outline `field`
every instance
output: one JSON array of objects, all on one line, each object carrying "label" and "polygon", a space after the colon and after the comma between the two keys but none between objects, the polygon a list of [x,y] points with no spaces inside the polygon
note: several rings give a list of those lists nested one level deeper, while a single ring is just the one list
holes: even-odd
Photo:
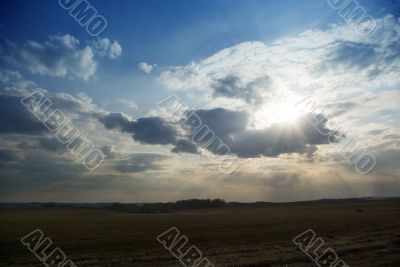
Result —
[{"label": "field", "polygon": [[160,214],[129,214],[103,210],[75,209],[49,209],[0,211],[0,266],[44,266],[20,241],[21,237],[37,228],[41,229],[58,246],[79,266],[183,266],[155,238],[160,234],[175,225],[189,240],[190,244],[196,245],[209,260],[216,266],[288,266],[292,267],[317,266],[292,242],[293,238],[309,228],[313,229],[328,245],[334,249],[349,266],[369,267],[378,266],[400,266],[400,200],[384,200],[380,201],[341,201],[277,204],[268,207],[252,208],[222,208],[207,210]]}]

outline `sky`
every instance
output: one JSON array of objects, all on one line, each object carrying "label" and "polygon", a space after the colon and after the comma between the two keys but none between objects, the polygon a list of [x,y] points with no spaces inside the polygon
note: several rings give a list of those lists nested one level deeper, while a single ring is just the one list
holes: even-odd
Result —
[{"label": "sky", "polygon": [[[395,0],[345,1],[322,0],[298,1],[219,0],[189,1],[178,0],[114,1],[47,0],[37,1],[8,0],[1,2],[0,15],[0,202],[155,202],[194,198],[222,198],[228,201],[269,201],[280,202],[318,199],[375,196],[400,196],[400,77],[400,2]],[[95,16],[107,24],[97,35],[89,28]],[[54,110],[62,114],[63,120],[48,128]],[[92,150],[78,156],[76,151],[90,142]],[[77,8],[86,6],[89,11],[88,17]]]}]

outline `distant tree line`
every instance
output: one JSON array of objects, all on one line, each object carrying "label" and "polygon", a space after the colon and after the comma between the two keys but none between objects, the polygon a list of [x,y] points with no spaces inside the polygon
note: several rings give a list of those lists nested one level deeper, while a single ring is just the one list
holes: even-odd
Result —
[{"label": "distant tree line", "polygon": [[175,205],[176,209],[181,209],[179,210],[186,209],[194,209],[213,208],[217,208],[224,207],[226,203],[223,199],[212,199],[214,200],[206,199],[191,199],[187,200],[180,200],[176,202],[175,201]]},{"label": "distant tree line", "polygon": [[114,203],[108,208],[113,210],[125,212],[142,213],[166,213],[175,211],[180,210],[205,209],[214,208],[220,208],[225,206],[226,202],[222,199],[190,199],[186,200],[180,200],[175,202],[161,203],[154,203],[134,204]]},{"label": "distant tree line", "polygon": [[[5,203],[0,202],[0,210],[34,209],[103,209],[126,212],[139,213],[159,213],[172,212],[182,210],[204,209],[225,207],[226,208],[260,208],[274,206],[309,204],[312,205],[316,203],[322,204],[335,203],[347,203],[360,202],[360,203],[372,201],[388,200],[399,201],[400,197],[364,197],[360,198],[336,199],[324,199],[291,203],[276,203],[261,201],[242,203],[244,202],[226,202],[222,199],[196,199],[180,200],[175,202],[161,203],[132,203],[128,204],[115,202],[116,203],[103,202],[105,203],[68,203],[46,202],[38,202],[16,203],[11,202]],[[363,211],[357,210],[358,213]]]}]

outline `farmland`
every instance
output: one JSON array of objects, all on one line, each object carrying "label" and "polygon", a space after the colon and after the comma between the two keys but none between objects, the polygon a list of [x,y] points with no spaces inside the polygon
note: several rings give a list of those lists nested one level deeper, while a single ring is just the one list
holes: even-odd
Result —
[{"label": "farmland", "polygon": [[37,228],[42,230],[78,266],[183,266],[155,239],[158,235],[170,228],[175,226],[216,266],[291,266],[295,267],[316,266],[292,241],[294,237],[308,229],[312,229],[326,242],[326,246],[332,247],[349,266],[400,266],[400,200],[393,199],[377,201],[335,201],[273,204],[263,207],[229,207],[158,214],[134,214],[98,209],[51,209],[9,210],[0,212],[0,266],[45,266],[20,242],[20,238]]}]

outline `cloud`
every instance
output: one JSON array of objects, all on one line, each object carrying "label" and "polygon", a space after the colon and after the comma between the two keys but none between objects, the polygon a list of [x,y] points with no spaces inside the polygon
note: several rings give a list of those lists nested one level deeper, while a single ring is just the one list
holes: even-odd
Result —
[{"label": "cloud", "polygon": [[122,48],[121,46],[117,41],[113,41],[113,43],[110,39],[106,38],[103,38],[101,39],[95,43],[95,47],[97,48],[98,52],[101,56],[107,56],[112,59],[115,59],[119,57],[122,53]]},{"label": "cloud", "polygon": [[[324,30],[309,30],[295,36],[279,39],[271,43],[245,42],[224,49],[203,59],[183,66],[164,67],[159,79],[169,90],[180,90],[194,107],[193,111],[208,125],[230,150],[239,157],[244,166],[217,187],[210,187],[207,176],[219,177],[210,164],[206,165],[200,157],[191,154],[220,153],[217,142],[202,150],[203,142],[189,135],[190,126],[181,127],[182,120],[177,122],[161,116],[142,116],[134,119],[122,113],[100,110],[86,94],[51,93],[41,89],[70,118],[96,139],[109,160],[98,173],[88,175],[83,167],[75,162],[68,153],[62,153],[61,147],[39,123],[21,108],[17,110],[20,98],[37,87],[15,71],[0,71],[0,132],[2,143],[0,148],[1,190],[9,194],[4,199],[32,200],[28,196],[69,200],[71,190],[85,199],[102,201],[104,195],[111,201],[133,199],[140,201],[144,199],[151,201],[177,197],[198,195],[221,197],[244,201],[257,200],[266,196],[272,200],[295,200],[331,196],[350,196],[382,192],[387,195],[398,193],[399,185],[399,107],[399,19],[389,15],[377,20],[376,30],[369,36],[356,36],[352,25],[334,25]],[[95,73],[79,76],[72,71],[75,65],[66,59],[77,52],[78,60],[87,47],[92,54],[88,61],[97,66],[101,57],[117,58],[122,51],[115,42],[105,38],[98,46],[94,43],[87,46],[68,40],[60,39],[42,43],[28,42],[3,44],[3,59],[6,51],[15,51],[10,57],[23,67],[43,70],[43,74],[62,77],[91,78]],[[309,119],[321,121],[320,130],[339,137],[341,133],[335,132],[336,126],[348,125],[350,137],[361,137],[367,150],[377,157],[377,168],[369,175],[361,178],[338,153],[338,146],[328,146],[327,136],[322,134],[309,123]],[[279,104],[293,104],[308,95],[314,96],[315,102],[326,108],[323,112],[304,113],[293,124],[273,119],[287,110]],[[136,103],[116,99],[118,107],[136,107]],[[154,72],[154,65],[143,62],[143,71]],[[58,54],[61,50],[67,56],[55,56],[48,60],[43,54]],[[166,163],[167,156],[180,159],[176,166],[173,161]],[[38,62],[37,66],[25,60],[26,55]],[[167,149],[180,154],[162,154]],[[305,182],[312,179],[313,191]],[[177,196],[176,187],[178,183],[181,189]],[[137,152],[153,150],[154,154]],[[99,196],[98,189],[108,193]],[[24,53],[16,57],[16,51]]]},{"label": "cloud", "polygon": [[49,40],[44,43],[40,43],[33,41],[27,41],[21,44],[11,42],[11,41],[6,42],[4,57],[6,61],[18,68],[24,68],[34,74],[47,75],[61,77],[69,75],[80,78],[87,81],[95,72],[97,68],[97,63],[94,57],[94,52],[92,48],[88,46],[81,48],[79,41],[69,34],[61,36],[51,36]]},{"label": "cloud", "polygon": [[[0,133],[8,133],[31,134],[39,134],[48,131],[38,119],[31,114],[21,103],[21,97],[9,96],[4,95],[0,95]],[[12,116],[9,115],[12,114]]]},{"label": "cloud", "polygon": [[146,118],[140,118],[135,121],[131,123],[128,129],[133,133],[133,138],[138,141],[145,143],[152,144],[166,144],[173,143],[175,140],[176,132],[174,128],[167,122],[161,118],[157,117],[150,117]]},{"label": "cloud", "polygon": [[104,125],[107,129],[114,129],[119,130],[122,132],[131,133],[134,140],[146,144],[162,144],[162,145],[175,143],[176,139],[176,129],[166,121],[159,117],[154,117],[140,118],[134,121],[130,120],[127,116],[121,113],[109,113],[99,119]]},{"label": "cloud", "polygon": [[337,38],[336,42],[331,45],[325,56],[325,61],[321,65],[325,69],[339,67],[350,70],[352,69],[360,72],[364,72],[367,76],[372,79],[377,77],[381,74],[389,73],[397,71],[400,62],[400,55],[398,52],[400,48],[400,20],[392,15],[387,15],[377,20],[377,27],[371,34],[364,37],[352,38],[341,36],[339,30],[336,32]]},{"label": "cloud", "polygon": [[189,140],[182,139],[180,140],[179,140],[174,144],[175,146],[171,151],[175,153],[179,153],[181,152],[188,153],[197,154],[199,153],[197,145]]},{"label": "cloud", "polygon": [[4,59],[13,66],[18,68],[25,69],[34,74],[45,75],[60,77],[74,77],[82,79],[86,81],[96,73],[98,62],[96,55],[106,55],[111,58],[116,58],[122,53],[122,49],[118,42],[111,42],[108,38],[103,38],[100,43],[93,46],[81,46],[79,40],[69,34],[50,36],[48,40],[43,43],[30,40],[22,43],[16,43],[8,40],[4,43],[2,54]]},{"label": "cloud", "polygon": [[[67,152],[67,144],[64,144],[55,138],[56,133],[51,131],[21,103],[21,100],[33,92],[41,92],[44,96],[42,100],[44,104],[43,109],[48,106],[47,114],[51,114],[55,110],[61,111],[66,121],[71,122],[75,129],[72,134],[79,133],[80,137],[92,141],[98,138],[99,132],[95,127],[102,128],[101,124],[97,122],[96,116],[103,111],[96,106],[88,96],[83,93],[79,93],[74,96],[67,93],[51,93],[43,89],[37,88],[34,83],[24,80],[18,73],[6,71],[0,71],[0,138],[6,140],[10,137],[11,141],[6,141],[1,147],[8,143],[17,150],[26,151],[28,154],[40,151],[54,155],[55,157],[60,156],[68,158],[73,158],[72,154]],[[74,138],[70,134],[69,138]],[[89,133],[93,130],[94,134]]]},{"label": "cloud", "polygon": [[115,154],[113,150],[114,150],[113,146],[109,145],[108,145],[101,147],[101,150],[108,160],[109,159],[113,159],[115,156]]},{"label": "cloud", "polygon": [[[0,148],[0,171],[3,172],[8,168],[14,166],[24,159],[24,157],[23,153],[20,153],[19,151],[11,149],[4,149]],[[1,184],[1,180],[0,178],[0,182]],[[1,179],[1,174],[0,177]]]},{"label": "cloud", "polygon": [[[215,133],[230,149],[232,153],[244,158],[261,157],[259,156],[275,157],[287,153],[292,153],[307,154],[316,150],[314,145],[324,144],[328,143],[328,134],[332,135],[334,140],[338,134],[327,128],[327,120],[323,115],[315,114],[309,114],[307,118],[305,116],[298,118],[295,124],[279,123],[273,124],[269,127],[262,129],[249,129],[249,115],[245,112],[238,112],[221,109],[214,109],[210,110],[199,110],[195,112],[201,118],[203,123],[211,128]],[[309,122],[314,120],[320,122],[318,130]],[[213,151],[215,147],[211,146],[209,150]]]},{"label": "cloud", "polygon": [[[284,123],[274,124],[267,128],[261,130],[249,129],[249,114],[244,111],[233,111],[220,108],[208,110],[198,110],[194,111],[201,120],[203,124],[210,128],[212,132],[203,132],[197,123],[194,125],[190,123],[190,120],[182,117],[183,125],[174,124],[159,117],[154,117],[140,118],[134,121],[120,113],[110,113],[100,118],[100,121],[109,129],[116,129],[120,131],[132,134],[133,139],[144,144],[148,144],[175,145],[171,152],[176,152],[197,153],[199,147],[207,143],[199,137],[206,136],[208,141],[212,140],[211,136],[218,137],[229,147],[230,151],[240,157],[249,158],[265,156],[270,157],[276,157],[282,154],[289,153],[293,153],[306,154],[308,157],[316,151],[315,145],[328,144],[328,134],[331,134],[333,140],[338,137],[338,133],[328,129],[326,125],[328,120],[322,115],[309,115],[308,118],[304,117],[298,119],[297,123],[290,125]],[[213,141],[205,148],[216,155],[222,152],[217,149],[221,144]],[[310,120],[320,121],[319,129],[316,129],[310,122]],[[190,136],[180,129],[180,125],[185,130],[196,134]]]},{"label": "cloud", "polygon": [[111,45],[109,50],[109,54],[108,54],[110,58],[114,59],[118,57],[122,54],[122,48],[118,42],[114,41]]},{"label": "cloud", "polygon": [[242,82],[241,77],[231,74],[223,78],[215,79],[215,82],[210,85],[213,90],[213,96],[216,97],[222,96],[221,97],[242,99],[247,103],[257,105],[261,104],[265,102],[265,100],[262,93],[270,90],[271,82],[268,76],[259,77],[253,80],[246,83]]},{"label": "cloud", "polygon": [[253,110],[255,106],[273,107],[273,103],[295,101],[307,94],[316,95],[320,102],[329,102],[338,97],[355,98],[355,93],[365,94],[368,89],[380,87],[389,89],[398,84],[397,72],[400,67],[400,22],[398,18],[391,15],[387,15],[376,20],[377,24],[374,32],[367,36],[360,36],[354,33],[354,25],[347,24],[333,25],[325,30],[311,29],[294,36],[278,39],[268,44],[258,41],[244,42],[221,50],[210,56],[183,66],[175,66],[164,69],[160,74],[160,80],[169,90],[180,90],[187,93],[193,94],[197,93],[203,96],[204,101],[210,102],[208,107],[217,107],[223,102],[215,98],[226,98],[222,104],[234,105],[232,100],[239,98],[243,101],[242,107]]},{"label": "cloud", "polygon": [[136,153],[131,155],[126,159],[122,160],[115,163],[114,168],[120,172],[125,173],[135,173],[148,171],[153,169],[153,171],[162,169],[162,165],[155,163],[164,160],[169,157],[160,154],[148,153]]},{"label": "cloud", "polygon": [[0,71],[0,133],[36,135],[43,135],[50,132],[21,102],[23,98],[29,95],[34,91],[41,92],[44,96],[43,100],[50,101],[51,105],[49,111],[57,109],[61,111],[68,120],[82,123],[86,121],[95,120],[95,114],[103,111],[97,107],[87,95],[83,93],[79,93],[74,96],[67,93],[60,92],[56,93],[51,93],[41,88],[37,88],[35,84],[25,80],[18,74],[12,72]]},{"label": "cloud", "polygon": [[376,63],[378,54],[377,49],[372,44],[368,44],[348,42],[343,42],[335,45],[326,57],[325,65],[333,68],[338,65],[341,65],[346,68],[352,68],[361,69],[366,68],[372,64]]},{"label": "cloud", "polygon": [[45,136],[34,136],[34,138],[27,138],[23,141],[19,143],[17,147],[22,150],[26,150],[25,151],[34,149],[46,151],[54,153],[61,154],[68,151],[67,150],[66,145],[64,144],[56,138]]},{"label": "cloud", "polygon": [[38,139],[39,147],[45,150],[53,152],[66,152],[67,150],[65,144],[61,143],[58,139],[55,138],[41,137],[39,138]]},{"label": "cloud", "polygon": [[400,142],[398,137],[396,138],[397,146],[397,147],[393,146],[384,150],[382,149],[375,149],[371,151],[375,157],[376,157],[377,161],[375,168],[374,167],[373,172],[383,172],[385,173],[394,175],[397,179],[400,174],[400,168],[399,164],[400,160]]},{"label": "cloud", "polygon": [[21,160],[21,155],[18,151],[7,149],[0,149],[0,163],[3,162],[9,162]]},{"label": "cloud", "polygon": [[[207,125],[228,145],[232,152],[241,157],[277,157],[286,153],[298,153],[310,158],[318,151],[319,156],[337,152],[333,146],[319,146],[327,143],[327,139],[306,122],[304,118],[310,112],[314,117],[324,118],[323,131],[340,128],[351,136],[373,144],[388,141],[375,127],[382,129],[391,129],[389,139],[399,135],[398,107],[400,82],[398,73],[400,63],[400,18],[388,14],[376,20],[376,30],[368,36],[360,36],[354,32],[354,25],[344,23],[333,25],[323,30],[311,29],[296,35],[278,39],[270,43],[254,41],[240,43],[221,50],[209,56],[186,65],[165,68],[160,74],[160,80],[169,90],[179,90],[188,97],[198,97],[195,105],[207,105],[207,109],[197,111],[203,122]],[[312,96],[314,102],[321,107],[322,111],[303,111],[303,115],[299,117],[297,129],[278,120],[286,111],[286,106],[293,106],[306,96]],[[242,116],[217,120],[217,108],[223,106],[242,113]],[[239,125],[238,129],[230,131],[222,129],[229,126],[232,120]],[[371,140],[369,132],[375,133],[375,139]],[[334,133],[338,138],[343,133]],[[224,115],[226,109],[218,111]],[[237,104],[238,98],[242,103]]]},{"label": "cloud", "polygon": [[385,135],[381,138],[383,139],[396,140],[400,140],[400,134],[387,134],[389,135]]},{"label": "cloud", "polygon": [[332,110],[329,115],[330,118],[342,115],[350,111],[356,107],[357,107],[357,104],[353,102],[341,102],[337,103],[334,103],[326,105],[326,109],[327,108]]},{"label": "cloud", "polygon": [[148,74],[152,72],[153,70],[157,65],[155,64],[149,64],[145,62],[142,62],[138,64],[138,68],[144,72]]},{"label": "cloud", "polygon": [[163,166],[159,163],[170,157],[162,154],[152,153],[123,153],[115,151],[113,146],[107,145],[100,148],[106,157],[106,164],[120,173],[138,173],[145,172],[150,170],[155,171],[163,169]]},{"label": "cloud", "polygon": [[136,103],[137,102],[131,101],[133,100],[122,99],[118,99],[116,102],[120,105],[127,107],[131,109],[137,109],[138,107]]},{"label": "cloud", "polygon": [[235,111],[227,109],[221,108],[213,108],[215,109],[204,110],[206,109],[195,110],[194,112],[199,116],[203,123],[209,127],[221,138],[228,140],[230,135],[234,133],[240,132],[244,130],[248,127],[249,119],[249,114],[245,111]]},{"label": "cloud", "polygon": [[75,162],[71,159],[52,154],[39,150],[35,150],[28,153],[18,152],[23,156],[17,161],[7,163],[2,170],[0,182],[0,189],[2,192],[9,191],[15,192],[19,190],[34,191],[46,187],[49,193],[51,188],[71,179],[86,172],[87,171],[83,165]]},{"label": "cloud", "polygon": [[[268,97],[271,93],[272,89],[271,84],[273,82],[270,78],[268,71],[264,66],[270,61],[265,53],[267,49],[266,45],[261,42],[244,42],[232,47],[226,48],[205,59],[183,66],[171,67],[161,72],[160,77],[161,82],[169,88],[174,90],[193,91],[200,91],[208,97],[219,97],[236,98],[241,99],[247,102],[256,102],[256,97]],[[262,60],[257,57],[262,55]]]},{"label": "cloud", "polygon": [[0,82],[4,84],[14,81],[18,81],[22,79],[22,78],[21,74],[17,71],[4,70],[0,70]]},{"label": "cloud", "polygon": [[295,173],[291,171],[271,171],[267,173],[253,173],[239,172],[227,177],[223,182],[227,184],[242,185],[260,187],[271,187],[275,189],[284,188],[292,188],[298,186],[301,182],[301,178],[302,178],[300,173]]}]

